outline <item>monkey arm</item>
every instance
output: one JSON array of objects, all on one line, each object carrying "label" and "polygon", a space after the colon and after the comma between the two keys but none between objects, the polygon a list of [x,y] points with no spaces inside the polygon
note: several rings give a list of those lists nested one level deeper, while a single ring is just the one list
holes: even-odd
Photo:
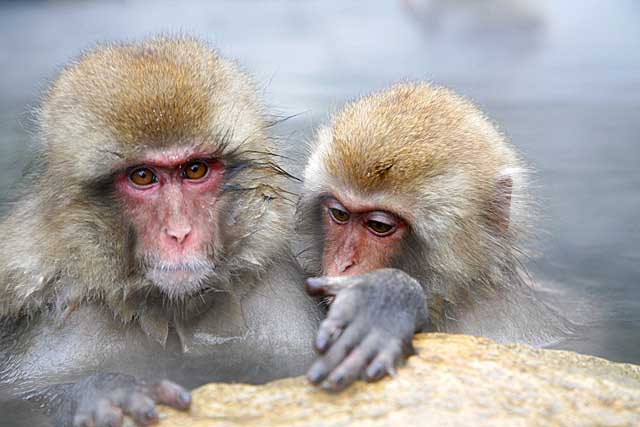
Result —
[{"label": "monkey arm", "polygon": [[408,356],[414,353],[412,339],[415,333],[425,329],[428,324],[428,313],[425,294],[419,282],[401,270],[385,268],[361,275],[311,278],[307,280],[307,291],[311,294],[335,297],[316,337],[315,346],[320,355],[308,372],[308,379],[315,384],[321,384],[323,388],[339,392],[361,376],[370,381],[378,380],[386,374],[395,375],[395,367]]},{"label": "monkey arm", "polygon": [[[12,402],[23,401],[28,403],[32,413],[24,416],[30,422],[41,409],[51,418],[56,426],[93,426],[122,425],[123,415],[128,415],[139,425],[147,425],[157,419],[155,404],[160,403],[179,409],[187,409],[190,403],[190,395],[187,390],[169,381],[145,382],[136,379],[154,377],[152,370],[142,370],[138,361],[131,358],[132,354],[140,355],[141,362],[148,366],[163,365],[157,359],[162,357],[156,347],[149,347],[140,338],[144,335],[131,332],[125,336],[119,335],[110,341],[109,337],[118,325],[108,312],[84,306],[70,315],[64,324],[55,324],[47,314],[35,314],[30,318],[1,317],[0,323],[0,388]],[[110,369],[105,369],[103,373],[87,374],[101,369],[97,364],[101,359],[104,363],[111,360]],[[133,373],[136,377],[122,373],[107,373],[123,371]],[[121,357],[121,361],[113,363],[115,357]],[[52,336],[52,340],[45,340],[45,336]],[[128,344],[130,348],[123,348],[123,344]],[[114,323],[105,324],[105,319]],[[143,342],[136,347],[134,342]],[[158,353],[156,359],[150,356]]]}]

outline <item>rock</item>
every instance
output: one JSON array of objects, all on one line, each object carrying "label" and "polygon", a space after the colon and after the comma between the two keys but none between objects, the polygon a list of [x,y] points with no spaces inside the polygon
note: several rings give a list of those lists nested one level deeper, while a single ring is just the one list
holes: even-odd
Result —
[{"label": "rock", "polygon": [[501,345],[486,339],[460,335],[423,334],[416,337],[415,344],[420,354],[411,358],[395,378],[388,378],[376,383],[359,383],[340,394],[330,394],[312,387],[305,378],[284,379],[259,386],[236,384],[209,384],[194,390],[191,413],[183,413],[161,407],[161,427],[316,426],[615,426],[640,426],[640,366],[613,363],[599,358],[564,351],[535,349],[521,345]]}]

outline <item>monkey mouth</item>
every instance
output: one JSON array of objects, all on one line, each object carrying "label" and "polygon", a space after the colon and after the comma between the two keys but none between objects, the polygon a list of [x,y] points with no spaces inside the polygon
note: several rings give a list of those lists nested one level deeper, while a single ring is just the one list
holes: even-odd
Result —
[{"label": "monkey mouth", "polygon": [[208,260],[195,259],[186,261],[174,262],[158,261],[150,264],[147,269],[146,278],[156,285],[166,294],[170,297],[177,297],[194,293],[201,289],[206,282],[208,277],[214,273],[215,269],[214,265]]}]

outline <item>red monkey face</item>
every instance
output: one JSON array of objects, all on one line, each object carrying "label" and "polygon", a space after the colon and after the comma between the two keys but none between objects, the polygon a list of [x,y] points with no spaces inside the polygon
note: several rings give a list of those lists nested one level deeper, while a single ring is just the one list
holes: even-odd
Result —
[{"label": "red monkey face", "polygon": [[160,154],[148,155],[133,165],[125,168],[116,181],[117,192],[122,198],[126,217],[133,227],[136,237],[136,257],[146,268],[146,277],[170,295],[179,295],[198,289],[207,275],[213,271],[214,266],[210,258],[214,245],[216,217],[214,207],[220,194],[224,170],[224,164],[213,156],[194,153],[164,151]]},{"label": "red monkey face", "polygon": [[323,259],[323,274],[331,276],[362,274],[380,268],[386,267],[397,249],[398,244],[406,232],[406,225],[404,221],[392,213],[365,206],[358,207],[354,205],[348,208],[335,198],[328,198],[322,204],[322,214],[325,233],[325,241]]}]

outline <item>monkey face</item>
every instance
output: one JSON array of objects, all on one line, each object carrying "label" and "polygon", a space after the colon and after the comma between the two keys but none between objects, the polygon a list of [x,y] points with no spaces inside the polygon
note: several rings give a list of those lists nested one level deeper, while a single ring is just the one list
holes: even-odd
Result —
[{"label": "monkey face", "polygon": [[357,203],[351,203],[347,206],[335,198],[329,197],[322,202],[322,219],[325,232],[325,241],[323,259],[323,275],[335,276],[363,274],[379,268],[387,267],[390,260],[394,255],[406,232],[406,225],[404,221],[393,213]]},{"label": "monkey face", "polygon": [[122,201],[126,217],[136,235],[135,256],[145,268],[145,276],[170,295],[180,295],[198,289],[209,274],[213,272],[214,265],[211,259],[216,231],[213,225],[217,223],[214,208],[219,197],[225,168],[223,162],[211,154],[193,152],[187,149],[170,149],[148,154],[119,171],[116,181],[116,192]]}]

